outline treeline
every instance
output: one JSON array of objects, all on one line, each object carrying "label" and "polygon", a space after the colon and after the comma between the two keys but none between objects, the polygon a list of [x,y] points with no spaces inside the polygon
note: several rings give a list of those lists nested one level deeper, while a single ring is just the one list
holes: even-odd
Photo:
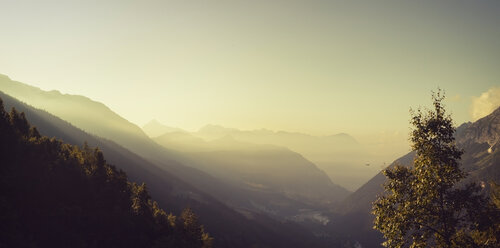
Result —
[{"label": "treeline", "polygon": [[103,153],[96,148],[91,148],[85,145],[81,148],[42,136],[35,127],[30,126],[24,114],[13,109],[7,114],[0,98],[0,247],[212,247],[212,239],[198,222],[197,216],[187,207],[180,216],[169,215],[152,200],[144,184],[140,185],[128,181],[125,173],[106,163]]}]

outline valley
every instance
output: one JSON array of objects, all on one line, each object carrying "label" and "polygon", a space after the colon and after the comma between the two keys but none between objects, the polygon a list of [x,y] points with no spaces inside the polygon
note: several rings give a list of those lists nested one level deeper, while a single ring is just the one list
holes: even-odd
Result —
[{"label": "valley", "polygon": [[[222,239],[215,240],[215,244],[223,247],[230,244],[248,245],[232,239],[231,234],[242,220],[247,223],[240,230],[255,236],[249,227],[268,229],[260,241],[256,240],[251,242],[269,242],[265,235],[271,235],[275,246],[287,247],[287,236],[280,231],[286,228],[301,233],[300,237],[319,246],[343,243],[345,247],[372,247],[381,242],[381,238],[371,227],[372,218],[370,214],[371,204],[382,191],[384,177],[379,173],[353,193],[337,184],[323,170],[300,154],[290,149],[300,150],[314,158],[331,156],[333,160],[336,154],[342,158],[353,156],[356,150],[364,154],[360,144],[348,134],[319,137],[296,133],[276,132],[267,130],[245,131],[208,125],[197,132],[188,132],[178,128],[171,128],[154,121],[141,128],[121,117],[102,104],[83,97],[44,91],[12,80],[4,76],[0,80],[0,95],[6,107],[24,112],[41,133],[77,145],[85,143],[102,149],[109,161],[127,172],[132,180],[147,183],[152,194],[161,205],[178,213],[184,206],[190,206],[198,213],[207,230]],[[498,175],[498,146],[500,107],[490,115],[474,123],[465,123],[457,128],[457,143],[466,151],[462,166],[470,175],[469,180],[479,180],[483,185],[500,179]],[[388,169],[397,164],[410,166],[414,155],[410,153],[390,164]],[[63,102],[83,115],[57,107],[59,102]],[[350,171],[340,165],[336,169],[343,178]],[[215,224],[220,217],[224,225]],[[279,230],[270,231],[280,225]],[[358,156],[366,159],[366,154]]]},{"label": "valley", "polygon": [[0,233],[0,248],[411,248],[500,248],[500,1],[307,0],[216,0],[70,1],[46,0],[0,1]]}]

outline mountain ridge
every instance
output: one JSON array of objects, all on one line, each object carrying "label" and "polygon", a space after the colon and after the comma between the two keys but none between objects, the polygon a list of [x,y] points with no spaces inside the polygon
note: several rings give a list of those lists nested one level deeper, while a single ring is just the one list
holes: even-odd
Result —
[{"label": "mountain ridge", "polygon": [[[184,207],[191,206],[199,216],[201,222],[205,224],[206,230],[217,237],[214,243],[216,247],[251,247],[256,244],[274,247],[289,247],[293,244],[303,247],[309,247],[308,242],[313,242],[315,246],[322,247],[326,246],[316,240],[302,228],[294,224],[277,222],[263,215],[252,213],[252,219],[245,217],[240,213],[236,212],[206,193],[159,168],[143,158],[109,140],[92,135],[53,115],[44,110],[36,109],[9,96],[0,91],[0,96],[4,101],[6,107],[14,107],[20,111],[25,112],[31,122],[36,125],[40,132],[50,137],[56,137],[75,145],[81,145],[86,141],[89,145],[98,147],[106,154],[106,158],[110,163],[118,165],[127,172],[131,180],[138,182],[146,182],[151,195],[156,198],[161,205],[179,214]],[[302,241],[291,236],[286,232],[293,233],[293,236],[301,237]],[[252,237],[252,243],[246,243],[249,239],[250,233]],[[245,223],[245,225],[238,224]]]},{"label": "mountain ridge", "polygon": [[[222,225],[215,219],[219,216],[226,216],[228,220],[242,218],[239,222],[248,222],[248,216],[244,218],[241,213],[236,213],[228,208],[222,201],[213,205],[227,210],[226,215],[213,207],[209,208],[202,208],[205,201],[203,195],[211,196],[218,201],[240,194],[242,191],[237,191],[200,170],[184,165],[176,161],[181,158],[180,154],[168,150],[160,146],[150,139],[145,135],[130,135],[126,130],[119,130],[120,137],[107,133],[103,138],[110,140],[141,156],[144,164],[149,164],[150,167],[148,176],[161,176],[158,180],[148,183],[153,189],[151,190],[152,194],[167,194],[171,191],[180,197],[188,197],[189,200],[200,214],[200,220],[208,220],[213,225],[208,225],[209,231],[218,237],[220,241],[216,241],[216,243],[224,242],[235,245],[239,243],[234,239],[239,235],[233,234],[239,230],[244,232],[254,233],[262,238],[255,238],[256,242],[268,243],[270,242],[279,247],[288,242],[289,237],[281,231],[270,229],[280,226],[286,230],[288,229],[292,233],[303,228],[291,223],[279,224],[265,215],[258,213],[251,213],[252,223],[245,227],[229,229],[231,227]],[[164,173],[169,173],[182,182],[187,182],[201,192],[193,194],[194,190],[189,190],[184,193],[171,188],[163,189],[161,185],[161,178]],[[315,240],[305,231],[304,235],[296,235],[303,236],[307,242],[320,242]],[[77,127],[82,131],[87,130],[83,124],[76,122]],[[263,230],[268,230],[270,234],[265,234],[258,230],[258,226]],[[71,137],[75,131],[67,131],[66,136]],[[96,119],[91,121],[99,123],[107,120]],[[128,171],[135,169],[135,173],[143,172],[134,168],[127,168]],[[57,129],[51,128],[52,131],[59,133]],[[0,83],[0,91],[5,84]],[[224,232],[233,233],[232,235],[225,235]],[[275,238],[269,238],[272,232]],[[83,142],[82,140],[77,138],[76,141]],[[52,93],[42,92],[44,94],[50,94]],[[51,111],[45,109],[46,113]],[[66,105],[67,108],[72,105]],[[64,120],[69,123],[68,119]]]},{"label": "mountain ridge", "polygon": [[316,136],[304,133],[283,131],[283,130],[274,131],[267,129],[243,130],[225,127],[220,125],[208,124],[194,132],[186,132],[194,136],[209,141],[218,139],[230,135],[236,140],[249,143],[261,145],[273,145],[287,148],[302,155],[308,160],[317,165],[321,170],[325,171],[332,181],[337,184],[352,191],[368,180],[379,171],[379,166],[364,166],[368,163],[382,163],[379,158],[371,154],[366,147],[358,142],[355,138],[348,134],[343,133],[321,136]]}]

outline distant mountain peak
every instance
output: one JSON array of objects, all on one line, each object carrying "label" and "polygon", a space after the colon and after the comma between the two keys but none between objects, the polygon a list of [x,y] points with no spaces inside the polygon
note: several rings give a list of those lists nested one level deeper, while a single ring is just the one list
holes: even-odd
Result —
[{"label": "distant mountain peak", "polygon": [[156,119],[153,119],[151,120],[143,126],[153,125],[157,125],[166,126],[160,122]]},{"label": "distant mountain peak", "polygon": [[223,126],[214,124],[208,124],[199,129],[199,133],[218,134],[227,134],[233,132],[240,132],[240,130],[233,128],[227,128]]},{"label": "distant mountain peak", "polygon": [[161,136],[167,133],[177,132],[180,133],[185,133],[186,131],[182,129],[174,127],[167,126],[155,119],[153,119],[150,121],[142,127],[142,130],[150,137],[156,137]]},{"label": "distant mountain peak", "polygon": [[157,120],[155,119],[153,119],[151,120],[144,125],[143,124],[143,129],[147,127],[161,127],[166,126]]}]

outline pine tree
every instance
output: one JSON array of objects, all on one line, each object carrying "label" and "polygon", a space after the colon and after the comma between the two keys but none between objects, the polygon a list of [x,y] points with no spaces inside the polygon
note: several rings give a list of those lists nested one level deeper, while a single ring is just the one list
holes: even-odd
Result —
[{"label": "pine tree", "polygon": [[213,245],[213,238],[207,233],[205,231],[203,226],[199,224],[199,220],[198,216],[194,213],[190,207],[186,207],[182,212],[178,219],[178,225],[183,227],[183,233],[188,240],[197,240],[194,243],[190,244],[196,246],[200,245],[204,248],[211,248]]},{"label": "pine tree", "polygon": [[495,183],[491,183],[491,196],[493,204],[499,209],[500,209],[500,185],[499,185]]},{"label": "pine tree", "polygon": [[376,217],[374,228],[382,232],[386,240],[383,245],[387,247],[479,247],[470,234],[480,227],[479,220],[488,206],[486,199],[479,194],[480,188],[476,184],[462,185],[457,184],[467,176],[459,167],[459,162],[463,152],[455,146],[454,135],[455,130],[451,117],[447,115],[442,102],[444,95],[439,91],[432,96],[434,109],[424,111],[420,109],[412,113],[411,123],[414,128],[411,134],[412,149],[416,152],[413,167],[398,166],[383,171],[387,178],[384,195],[380,197],[373,204],[373,213]]},{"label": "pine tree", "polygon": [[202,229],[198,222],[198,216],[192,211],[190,207],[186,207],[182,212],[179,219],[181,222],[186,234],[190,237],[197,238],[201,238],[202,234]]}]

